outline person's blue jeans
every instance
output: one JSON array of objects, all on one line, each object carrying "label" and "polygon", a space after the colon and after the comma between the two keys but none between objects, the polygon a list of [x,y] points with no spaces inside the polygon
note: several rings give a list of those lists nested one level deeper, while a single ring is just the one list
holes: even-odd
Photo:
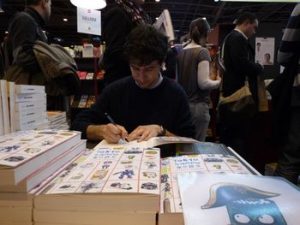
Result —
[{"label": "person's blue jeans", "polygon": [[207,127],[208,129],[210,119],[209,108],[208,104],[203,102],[199,102],[201,103],[191,103],[189,104],[192,116],[192,121],[195,126],[196,130],[195,140],[196,139],[200,141],[205,141],[207,134]]}]

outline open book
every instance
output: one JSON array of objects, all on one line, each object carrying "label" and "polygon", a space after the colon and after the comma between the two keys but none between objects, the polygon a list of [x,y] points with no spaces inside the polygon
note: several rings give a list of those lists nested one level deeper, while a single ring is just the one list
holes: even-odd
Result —
[{"label": "open book", "polygon": [[143,141],[139,142],[135,140],[136,141],[127,142],[123,140],[120,140],[118,144],[110,144],[105,140],[101,141],[95,148],[112,147],[134,147],[138,146],[140,148],[150,148],[162,145],[169,144],[174,144],[178,143],[185,144],[200,143],[199,141],[191,138],[175,136],[173,137],[161,136],[163,137],[155,137],[151,138],[147,141]]}]

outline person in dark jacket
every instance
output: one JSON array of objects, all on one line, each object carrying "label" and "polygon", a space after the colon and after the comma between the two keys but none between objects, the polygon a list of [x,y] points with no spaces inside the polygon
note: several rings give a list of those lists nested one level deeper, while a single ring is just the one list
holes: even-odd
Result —
[{"label": "person in dark jacket", "polygon": [[[283,137],[285,141],[281,154],[278,161],[278,166],[275,172],[275,175],[284,177],[295,184],[297,184],[300,173],[300,40],[299,36],[300,28],[300,2],[295,7],[289,19],[288,25],[284,32],[278,54],[278,62],[289,70],[293,79],[290,89],[290,99],[286,99],[286,106],[282,110],[286,112],[286,114],[282,116],[282,122],[289,125],[286,131],[282,126],[281,128],[284,132]],[[284,76],[288,74],[283,74],[280,76]]]},{"label": "person in dark jacket", "polygon": [[[12,20],[9,25],[8,31],[9,33],[8,38],[12,48],[13,63],[22,63],[23,67],[33,73],[39,71],[39,68],[33,52],[33,46],[36,40],[38,40],[47,43],[48,39],[44,30],[46,24],[49,20],[51,15],[51,0],[27,0],[27,5],[24,11],[16,14]],[[28,59],[25,63],[20,57],[20,52],[25,52]]]},{"label": "person in dark jacket", "polygon": [[[246,78],[248,80],[253,98],[256,102],[258,100],[257,91],[257,76],[261,74],[263,70],[263,66],[254,62],[254,52],[248,41],[249,38],[254,35],[258,26],[258,21],[255,15],[251,13],[246,12],[237,17],[235,29],[226,36],[224,40],[224,53],[223,57],[225,69],[223,76],[222,91],[223,96],[225,97],[229,96],[245,85]],[[220,112],[220,123],[221,127],[220,134],[220,138],[221,142],[233,148],[245,157],[246,156],[245,141],[247,137],[249,129],[249,123],[252,121],[244,120],[237,120],[233,118],[222,116],[222,112]]]},{"label": "person in dark jacket", "polygon": [[47,96],[47,110],[66,110],[68,107],[68,98],[64,95],[68,95],[77,93],[79,89],[78,81],[73,73],[65,75],[59,76],[55,79],[51,80],[47,80],[45,75],[43,72],[33,51],[36,41],[40,41],[44,43],[48,43],[48,39],[45,30],[45,25],[49,22],[51,14],[51,0],[27,0],[25,10],[16,14],[11,21],[8,28],[8,35],[7,44],[11,50],[11,57],[7,57],[12,59],[11,65],[7,69],[5,79],[16,82],[18,84],[24,84],[45,85]]},{"label": "person in dark jacket", "polygon": [[121,139],[125,138],[130,141],[135,140],[142,141],[157,136],[179,136],[194,137],[194,127],[192,123],[187,97],[182,88],[174,81],[161,75],[160,71],[168,49],[167,37],[162,34],[149,25],[140,25],[132,31],[125,46],[125,50],[130,66],[131,72],[131,76],[119,80],[106,87],[94,106],[90,109],[79,114],[74,121],[71,128],[83,132],[83,138],[96,141],[104,139],[111,143],[116,143]]},{"label": "person in dark jacket", "polygon": [[106,49],[104,54],[102,63],[104,67],[105,73],[105,82],[107,85],[119,79],[130,75],[130,69],[127,61],[123,53],[125,43],[126,39],[129,34],[137,25],[150,23],[150,18],[146,15],[141,7],[145,0],[115,0],[115,2],[112,6],[108,7],[108,11],[104,12],[103,25],[103,38],[106,43]]}]

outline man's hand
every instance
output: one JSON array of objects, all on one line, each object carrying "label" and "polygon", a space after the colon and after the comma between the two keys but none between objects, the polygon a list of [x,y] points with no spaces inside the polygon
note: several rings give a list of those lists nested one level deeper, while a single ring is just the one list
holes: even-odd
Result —
[{"label": "man's hand", "polygon": [[136,141],[146,141],[153,137],[159,136],[161,134],[162,130],[161,126],[157,125],[146,125],[142,126],[139,126],[129,134],[128,139],[127,137],[128,141],[138,140]]},{"label": "man's hand", "polygon": [[128,135],[128,133],[124,127],[119,125],[110,123],[106,125],[106,128],[103,133],[103,138],[109,143],[118,143],[120,139],[125,139]]},{"label": "man's hand", "polygon": [[87,131],[87,136],[89,140],[100,140],[104,139],[109,143],[118,143],[120,139],[125,139],[128,135],[128,133],[124,127],[116,124],[108,123],[110,124],[104,125],[92,125],[88,126]]}]

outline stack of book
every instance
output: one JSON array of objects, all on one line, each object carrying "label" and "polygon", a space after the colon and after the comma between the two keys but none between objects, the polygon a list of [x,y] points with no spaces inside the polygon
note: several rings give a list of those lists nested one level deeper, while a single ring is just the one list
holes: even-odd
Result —
[{"label": "stack of book", "polygon": [[14,82],[8,82],[5,80],[0,80],[0,135],[7,134],[15,131],[36,129],[37,128],[42,129],[47,127],[46,101],[45,86],[27,85],[15,85]]},{"label": "stack of book", "polygon": [[80,96],[74,96],[71,100],[71,107],[74,108],[90,108],[94,103],[95,105],[96,100],[96,96],[92,95],[82,95]]},{"label": "stack of book", "polygon": [[[14,127],[15,125],[15,130],[29,130],[39,128],[46,128],[47,124],[46,101],[46,95],[44,86],[29,85],[15,85],[15,89],[13,84],[11,84],[10,93],[10,99],[11,105],[10,109],[11,113],[11,119],[12,119],[11,123],[15,122]],[[13,109],[13,105],[15,106],[15,110]],[[16,111],[13,113],[12,111]]]},{"label": "stack of book", "polygon": [[42,130],[40,131],[23,131],[14,133],[0,137],[0,192],[27,192],[39,184],[85,149],[85,141],[81,141],[79,132],[69,131]]},{"label": "stack of book", "polygon": [[[160,225],[167,225],[171,224],[178,225],[184,225],[181,200],[178,184],[177,177],[180,174],[195,172],[206,174],[243,174],[247,175],[252,174],[250,170],[244,165],[239,161],[237,157],[224,152],[226,154],[209,154],[187,155],[183,156],[166,158],[161,160],[161,196],[159,222]],[[215,144],[215,149],[219,146]],[[206,142],[201,145],[206,145]]]},{"label": "stack of book", "polygon": [[47,112],[48,120],[48,128],[50,129],[65,130],[69,129],[69,126],[67,122],[66,112],[62,111],[49,111]]},{"label": "stack of book", "polygon": [[67,164],[74,160],[79,154],[85,150],[85,141],[80,140],[80,132],[66,131],[42,130],[44,131],[21,131],[0,137],[0,224],[11,225],[9,224],[17,225],[32,224],[33,198],[33,194],[37,192],[44,185],[49,182],[51,177]]},{"label": "stack of book", "polygon": [[105,224],[116,225],[130,225],[135,224],[152,225],[156,224],[156,215],[159,209],[160,165],[160,150],[155,148],[145,150],[139,147],[125,148],[119,147],[117,148],[97,148],[87,154],[81,156],[69,166],[64,169],[53,181],[49,183],[41,193],[34,198],[34,223],[37,225],[43,225],[48,224],[55,225],[70,224],[74,225],[78,224],[95,225]]},{"label": "stack of book", "polygon": [[33,196],[29,194],[19,193],[0,193],[0,224],[3,225],[32,225],[32,208]]}]

